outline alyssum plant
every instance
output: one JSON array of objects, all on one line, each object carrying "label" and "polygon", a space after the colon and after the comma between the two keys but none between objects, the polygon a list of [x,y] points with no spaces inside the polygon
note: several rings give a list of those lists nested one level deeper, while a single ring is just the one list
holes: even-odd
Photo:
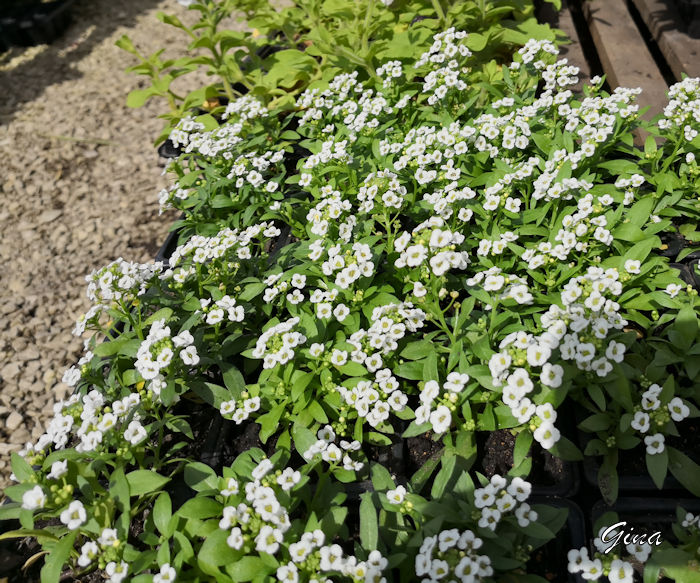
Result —
[{"label": "alyssum plant", "polygon": [[[382,82],[360,82],[355,74],[339,74],[325,90],[307,90],[284,121],[247,96],[226,106],[227,124],[208,132],[196,118],[182,120],[176,134],[188,153],[170,167],[178,181],[160,200],[185,212],[185,238],[166,265],[138,265],[119,260],[90,277],[95,306],[78,324],[75,332],[96,331],[81,362],[64,376],[77,394],[58,407],[46,434],[12,459],[17,484],[6,491],[17,503],[1,512],[19,518],[24,529],[4,536],[36,536],[48,552],[43,579],[56,580],[66,565],[77,574],[102,568],[112,581],[218,580],[222,581],[305,580],[332,574],[358,580],[460,579],[490,581],[499,567],[520,574],[534,567],[529,557],[563,522],[559,512],[525,507],[532,442],[565,458],[581,454],[557,427],[559,406],[571,399],[597,414],[600,408],[626,431],[627,410],[658,400],[655,432],[671,435],[697,414],[697,370],[688,369],[682,382],[646,393],[676,362],[656,361],[644,380],[629,373],[629,365],[664,339],[658,328],[665,323],[670,345],[697,349],[697,293],[679,286],[677,272],[653,253],[660,232],[677,222],[693,226],[697,220],[700,79],[679,83],[657,131],[666,140],[641,152],[634,148],[631,131],[639,125],[634,89],[603,93],[597,79],[579,101],[568,88],[577,76],[549,42],[529,41],[491,84],[467,83],[472,56],[466,34],[449,29],[436,35],[430,49],[411,66],[393,60],[376,70]],[[258,424],[269,461],[255,449],[225,462],[221,475],[197,461],[201,427],[190,414],[195,408],[230,419],[235,432]],[[404,436],[432,434],[444,447],[430,493],[424,491],[437,462],[398,486],[381,464]],[[478,490],[468,472],[478,454],[475,434],[499,428],[516,433],[513,479],[486,479]],[[626,566],[591,563],[583,566],[588,579],[633,580]],[[697,494],[698,464],[684,455],[668,467],[687,488]],[[369,476],[375,487],[356,504],[351,485]],[[455,524],[449,490],[464,498],[465,521]],[[199,494],[176,508],[173,502],[182,481]],[[309,152],[287,165],[292,143]],[[617,435],[605,447],[635,447]]]},{"label": "alyssum plant", "polygon": [[[267,0],[204,0],[189,3],[189,9],[198,13],[198,21],[190,27],[176,17],[160,13],[161,21],[183,31],[190,40],[187,56],[165,60],[160,58],[162,50],[147,56],[141,54],[126,35],[116,43],[141,61],[129,70],[148,78],[150,86],[129,93],[127,104],[136,108],[155,96],[169,102],[168,125],[156,142],[163,141],[177,122],[195,110],[206,110],[217,116],[224,110],[224,103],[248,94],[274,107],[293,108],[296,97],[308,87],[325,85],[338,74],[357,69],[362,79],[378,77],[376,67],[388,58],[415,59],[429,47],[433,34],[451,26],[470,31],[469,47],[479,51],[479,65],[473,72],[485,80],[495,73],[492,65],[483,67],[493,59],[503,62],[530,38],[554,40],[554,31],[536,21],[532,1],[398,0],[298,0],[280,9]],[[212,83],[183,96],[178,93],[176,79],[202,68],[212,77]],[[239,11],[247,26],[245,32],[222,28],[222,22]],[[558,0],[547,0],[559,5]]]}]

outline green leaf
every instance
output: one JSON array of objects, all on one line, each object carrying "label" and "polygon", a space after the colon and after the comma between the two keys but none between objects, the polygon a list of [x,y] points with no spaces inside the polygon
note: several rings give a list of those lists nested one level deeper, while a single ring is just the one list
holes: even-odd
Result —
[{"label": "green leaf", "polygon": [[411,342],[401,351],[400,356],[408,360],[416,360],[427,357],[431,353],[435,352],[435,344],[429,340],[419,340],[417,341]]},{"label": "green leaf", "polygon": [[197,555],[197,561],[200,568],[207,574],[216,577],[217,581],[221,580],[219,567],[225,565],[231,561],[235,556],[232,548],[228,546],[226,540],[230,533],[225,530],[217,529],[210,533],[207,537]]},{"label": "green leaf", "polygon": [[205,496],[196,496],[188,500],[177,510],[176,515],[186,519],[203,520],[210,518],[219,516],[222,511],[222,504]]},{"label": "green leaf", "polygon": [[152,470],[147,470],[135,470],[126,475],[130,496],[140,496],[158,490],[163,486],[170,481],[170,478],[163,476]]},{"label": "green leaf", "polygon": [[658,489],[662,489],[667,472],[668,466],[668,449],[664,449],[661,453],[653,454],[646,453],[646,465],[650,475]]},{"label": "green leaf", "polygon": [[191,382],[188,386],[193,392],[207,403],[218,410],[222,402],[228,401],[234,397],[228,390],[216,384],[205,382]]},{"label": "green leaf", "polygon": [[167,492],[163,492],[158,497],[153,507],[153,520],[156,527],[161,534],[168,536],[169,532],[168,526],[172,515],[172,506],[170,498]]},{"label": "green leaf", "polygon": [[395,488],[395,484],[387,468],[378,463],[372,463],[370,470],[372,484],[375,490],[379,491],[393,489]]},{"label": "green leaf", "polygon": [[617,464],[617,452],[613,452],[606,455],[598,472],[598,483],[601,494],[608,505],[612,505],[616,501],[618,494],[618,485],[619,481],[616,468]]},{"label": "green leaf", "polygon": [[531,445],[533,441],[533,436],[532,431],[526,430],[520,432],[516,438],[513,454],[513,467],[517,467],[522,463],[529,453]]},{"label": "green leaf", "polygon": [[583,459],[582,454],[578,447],[571,442],[568,438],[561,436],[559,440],[555,443],[553,447],[549,449],[549,452],[563,460],[570,461],[579,461]]},{"label": "green leaf", "polygon": [[698,329],[698,321],[696,312],[691,306],[686,305],[679,311],[672,328],[680,334],[674,344],[685,351],[689,349],[695,340]]},{"label": "green leaf", "polygon": [[678,450],[672,447],[667,447],[669,461],[668,464],[669,469],[674,476],[685,488],[696,496],[700,497],[700,466],[687,456]]},{"label": "green leaf", "polygon": [[218,477],[215,471],[209,466],[200,462],[191,462],[185,467],[184,474],[185,483],[194,490],[200,492],[206,490],[218,490]]},{"label": "green leaf", "polygon": [[252,556],[246,556],[227,566],[226,570],[229,574],[234,582],[242,582],[268,580],[267,578],[260,577],[275,571],[277,564],[273,557],[274,566],[265,561],[262,557]]},{"label": "green leaf", "polygon": [[584,431],[590,433],[594,433],[607,430],[611,424],[611,419],[607,413],[597,413],[587,418],[578,425],[579,428]]},{"label": "green leaf", "polygon": [[441,498],[449,484],[452,481],[457,459],[455,455],[446,452],[441,459],[442,466],[435,478],[431,492],[432,498],[437,499]]},{"label": "green leaf", "polygon": [[127,96],[126,103],[127,107],[132,108],[137,108],[141,107],[152,97],[158,93],[151,87],[144,89],[136,89],[131,91]]},{"label": "green leaf", "polygon": [[40,573],[41,583],[58,583],[59,579],[64,567],[68,561],[76,538],[78,534],[78,530],[74,530],[62,538],[51,550],[47,556],[46,561]]},{"label": "green leaf", "polygon": [[378,522],[376,510],[372,500],[373,493],[367,492],[361,495],[361,499],[359,512],[360,516],[360,540],[364,548],[368,551],[377,549],[378,537]]},{"label": "green leaf", "polygon": [[11,457],[11,463],[12,471],[19,482],[27,482],[34,476],[34,472],[28,462],[16,452],[12,452]]},{"label": "green leaf", "polygon": [[159,320],[164,320],[166,323],[171,317],[174,311],[170,308],[166,307],[159,310],[146,319],[143,326],[151,326],[155,322]]},{"label": "green leaf", "polygon": [[245,381],[240,371],[234,365],[228,364],[222,366],[224,384],[235,396],[240,397],[241,392],[245,391],[246,387]]}]

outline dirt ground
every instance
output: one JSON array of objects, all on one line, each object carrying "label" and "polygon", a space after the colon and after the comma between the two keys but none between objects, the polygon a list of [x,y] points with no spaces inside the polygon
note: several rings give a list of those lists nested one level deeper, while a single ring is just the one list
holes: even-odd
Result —
[{"label": "dirt ground", "polygon": [[[157,194],[168,182],[161,174],[165,163],[152,144],[164,125],[157,116],[167,110],[164,101],[152,100],[142,109],[131,109],[124,105],[128,91],[145,85],[137,76],[124,72],[136,59],[115,46],[115,40],[127,33],[141,52],[149,54],[160,48],[167,48],[165,55],[181,55],[188,43],[185,33],[158,21],[155,14],[161,10],[178,16],[187,23],[196,15],[173,0],[77,0],[73,6],[73,22],[63,36],[52,44],[29,48],[14,48],[0,55],[0,290],[0,490],[8,484],[10,454],[39,436],[52,413],[52,404],[67,395],[68,387],[60,382],[64,371],[80,357],[83,341],[70,335],[76,318],[90,307],[85,294],[85,276],[119,257],[140,262],[152,261],[176,216],[158,213]],[[181,91],[193,89],[207,80],[203,73],[179,79]]]}]

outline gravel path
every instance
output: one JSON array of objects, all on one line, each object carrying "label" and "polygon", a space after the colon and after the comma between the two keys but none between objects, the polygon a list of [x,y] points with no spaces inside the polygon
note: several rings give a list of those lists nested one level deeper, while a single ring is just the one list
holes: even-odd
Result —
[{"label": "gravel path", "polygon": [[[176,14],[186,23],[195,15],[172,0],[78,0],[73,7],[74,21],[63,37],[50,46],[11,50],[0,56],[0,297],[0,489],[7,485],[10,453],[41,434],[55,401],[67,395],[68,387],[60,382],[65,369],[76,361],[82,350],[82,341],[70,335],[76,318],[89,307],[85,292],[85,275],[119,257],[142,262],[152,260],[175,216],[171,214],[158,215],[157,193],[167,182],[161,175],[163,164],[152,145],[163,124],[156,116],[165,110],[165,102],[153,101],[136,110],[125,107],[126,93],[139,86],[139,78],[123,71],[136,61],[113,44],[123,34],[129,34],[138,49],[148,54],[162,47],[185,48],[185,34],[156,20],[158,10]],[[198,76],[177,86],[192,89],[206,77]]]}]

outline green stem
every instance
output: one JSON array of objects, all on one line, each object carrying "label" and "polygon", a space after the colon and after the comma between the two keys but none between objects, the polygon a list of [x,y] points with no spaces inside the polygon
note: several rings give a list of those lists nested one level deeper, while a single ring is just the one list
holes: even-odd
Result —
[{"label": "green stem", "polygon": [[365,17],[361,40],[361,48],[362,54],[367,54],[369,33],[371,18],[373,10],[374,0],[367,0],[367,7],[365,13]]},{"label": "green stem", "polygon": [[[443,9],[440,0],[431,0],[434,8],[439,18],[441,23],[444,23],[446,19],[444,10]],[[481,2],[482,8],[482,20],[483,18],[483,2]]]}]

